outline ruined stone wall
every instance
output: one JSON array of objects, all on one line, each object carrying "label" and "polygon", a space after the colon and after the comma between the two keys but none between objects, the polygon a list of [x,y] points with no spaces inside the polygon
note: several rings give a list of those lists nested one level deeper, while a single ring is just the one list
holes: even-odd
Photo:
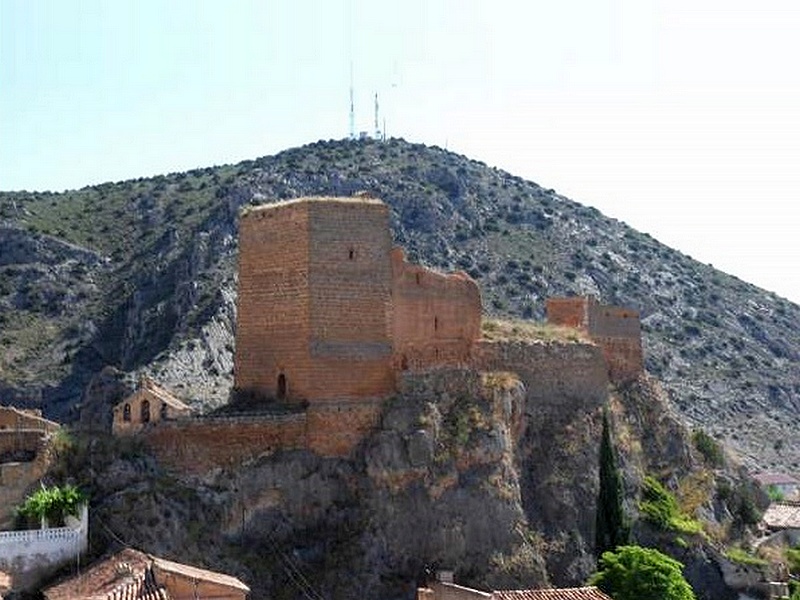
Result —
[{"label": "ruined stone wall", "polygon": [[612,381],[619,383],[635,379],[643,370],[643,356],[639,315],[637,311],[621,307],[602,305],[594,303],[589,305],[589,323],[588,328],[591,338],[601,345],[608,365],[609,375]]},{"label": "ruined stone wall", "polygon": [[601,349],[593,344],[583,343],[541,343],[525,341],[508,341],[496,342],[482,341],[478,343],[475,363],[480,370],[513,372],[519,376],[526,389],[529,411],[543,410],[570,411],[565,402],[574,402],[580,405],[602,405],[607,395],[608,377],[607,370]]},{"label": "ruined stone wall", "polygon": [[143,431],[145,442],[161,463],[186,475],[201,475],[214,469],[232,467],[263,454],[270,454],[280,449],[297,449],[306,447],[306,417],[304,413],[286,415],[236,417],[224,418],[200,418],[171,422],[162,422]]},{"label": "ruined stone wall", "polygon": [[576,297],[574,298],[552,298],[547,300],[547,318],[550,323],[582,329],[602,348],[611,380],[618,384],[637,378],[644,370],[639,312],[628,308],[599,304],[593,298]]},{"label": "ruined stone wall", "polygon": [[48,438],[44,437],[42,432],[28,431],[2,431],[0,435],[0,444],[3,449],[3,454],[9,453],[28,452],[32,453],[32,459],[22,461],[14,460],[0,464],[0,529],[7,529],[13,524],[14,516],[14,510],[25,498],[32,487],[36,486],[49,467],[52,459],[51,454],[48,450]]},{"label": "ruined stone wall", "polygon": [[237,390],[275,397],[278,393],[278,379],[282,373],[287,381],[287,398],[302,398],[309,384],[309,360],[308,345],[310,339],[308,269],[308,205],[301,203],[286,203],[255,208],[243,213],[240,219],[237,310],[234,385]]},{"label": "ruined stone wall", "polygon": [[312,201],[309,208],[309,277],[310,299],[310,368],[308,385],[304,391],[304,397],[316,400],[383,397],[393,392],[394,384],[391,368],[391,271],[390,256],[391,244],[388,207],[379,201],[356,200]]},{"label": "ruined stone wall", "polygon": [[395,248],[392,252],[393,348],[393,363],[396,370],[419,370],[433,367],[465,364],[469,361],[473,344],[480,336],[482,306],[478,285],[467,275],[462,273],[440,274],[419,265],[408,263],[401,248]]},{"label": "ruined stone wall", "polygon": [[548,298],[546,301],[546,312],[548,322],[554,324],[588,331],[588,321],[589,323],[588,309],[589,299],[586,297],[566,297],[562,298]]}]

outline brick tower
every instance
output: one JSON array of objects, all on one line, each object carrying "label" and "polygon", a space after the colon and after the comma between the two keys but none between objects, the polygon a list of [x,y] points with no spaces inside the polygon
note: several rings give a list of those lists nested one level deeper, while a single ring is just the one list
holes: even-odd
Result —
[{"label": "brick tower", "polygon": [[368,198],[304,198],[250,209],[241,215],[239,241],[239,264],[235,364],[235,388],[241,393],[293,402],[384,397],[393,391],[391,325],[391,242],[387,205]]}]

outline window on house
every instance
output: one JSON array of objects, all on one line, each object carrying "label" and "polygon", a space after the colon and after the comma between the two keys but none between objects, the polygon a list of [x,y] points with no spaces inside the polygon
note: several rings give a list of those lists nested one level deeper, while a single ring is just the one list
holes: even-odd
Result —
[{"label": "window on house", "polygon": [[147,400],[143,400],[141,404],[140,410],[141,422],[144,423],[148,423],[150,420],[150,402]]},{"label": "window on house", "polygon": [[415,277],[416,281],[416,284],[419,285],[421,284],[421,275],[420,273],[416,273]]},{"label": "window on house", "polygon": [[434,319],[434,331],[437,331],[438,329],[438,317],[435,316]]},{"label": "window on house", "polygon": [[123,408],[123,421],[128,422],[132,421],[131,420],[131,405],[128,403],[126,403]]},{"label": "window on house", "polygon": [[168,406],[166,403],[162,403],[160,409],[160,418],[163,420],[168,418]]},{"label": "window on house", "polygon": [[350,247],[348,255],[349,260],[354,260],[355,256],[355,251],[352,247],[351,249]]}]

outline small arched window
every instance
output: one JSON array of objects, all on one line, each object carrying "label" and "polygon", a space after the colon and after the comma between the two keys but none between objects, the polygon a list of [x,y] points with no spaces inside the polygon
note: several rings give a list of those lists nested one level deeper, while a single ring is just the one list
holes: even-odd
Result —
[{"label": "small arched window", "polygon": [[143,400],[140,407],[141,423],[148,423],[150,420],[150,402],[147,400]]},{"label": "small arched window", "polygon": [[415,278],[417,286],[421,284],[421,275],[420,273],[416,273]]},{"label": "small arched window", "polygon": [[131,420],[131,406],[129,403],[125,403],[124,407],[123,408],[123,421],[128,422],[132,421]]},{"label": "small arched window", "polygon": [[349,251],[348,256],[349,260],[354,260],[355,256],[355,252],[354,248],[350,248]]},{"label": "small arched window", "polygon": [[435,316],[434,319],[434,331],[437,331],[438,329],[438,317]]},{"label": "small arched window", "polygon": [[168,418],[168,406],[166,403],[162,403],[160,409],[160,419],[164,420]]}]

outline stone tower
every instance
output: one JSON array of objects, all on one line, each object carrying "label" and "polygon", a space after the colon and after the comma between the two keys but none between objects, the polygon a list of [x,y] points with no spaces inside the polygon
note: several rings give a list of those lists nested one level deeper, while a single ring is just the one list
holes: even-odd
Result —
[{"label": "stone tower", "polygon": [[304,198],[245,210],[240,220],[239,261],[235,364],[235,385],[237,392],[292,402],[383,397],[393,392],[391,324],[391,241],[387,205],[369,198]]}]

